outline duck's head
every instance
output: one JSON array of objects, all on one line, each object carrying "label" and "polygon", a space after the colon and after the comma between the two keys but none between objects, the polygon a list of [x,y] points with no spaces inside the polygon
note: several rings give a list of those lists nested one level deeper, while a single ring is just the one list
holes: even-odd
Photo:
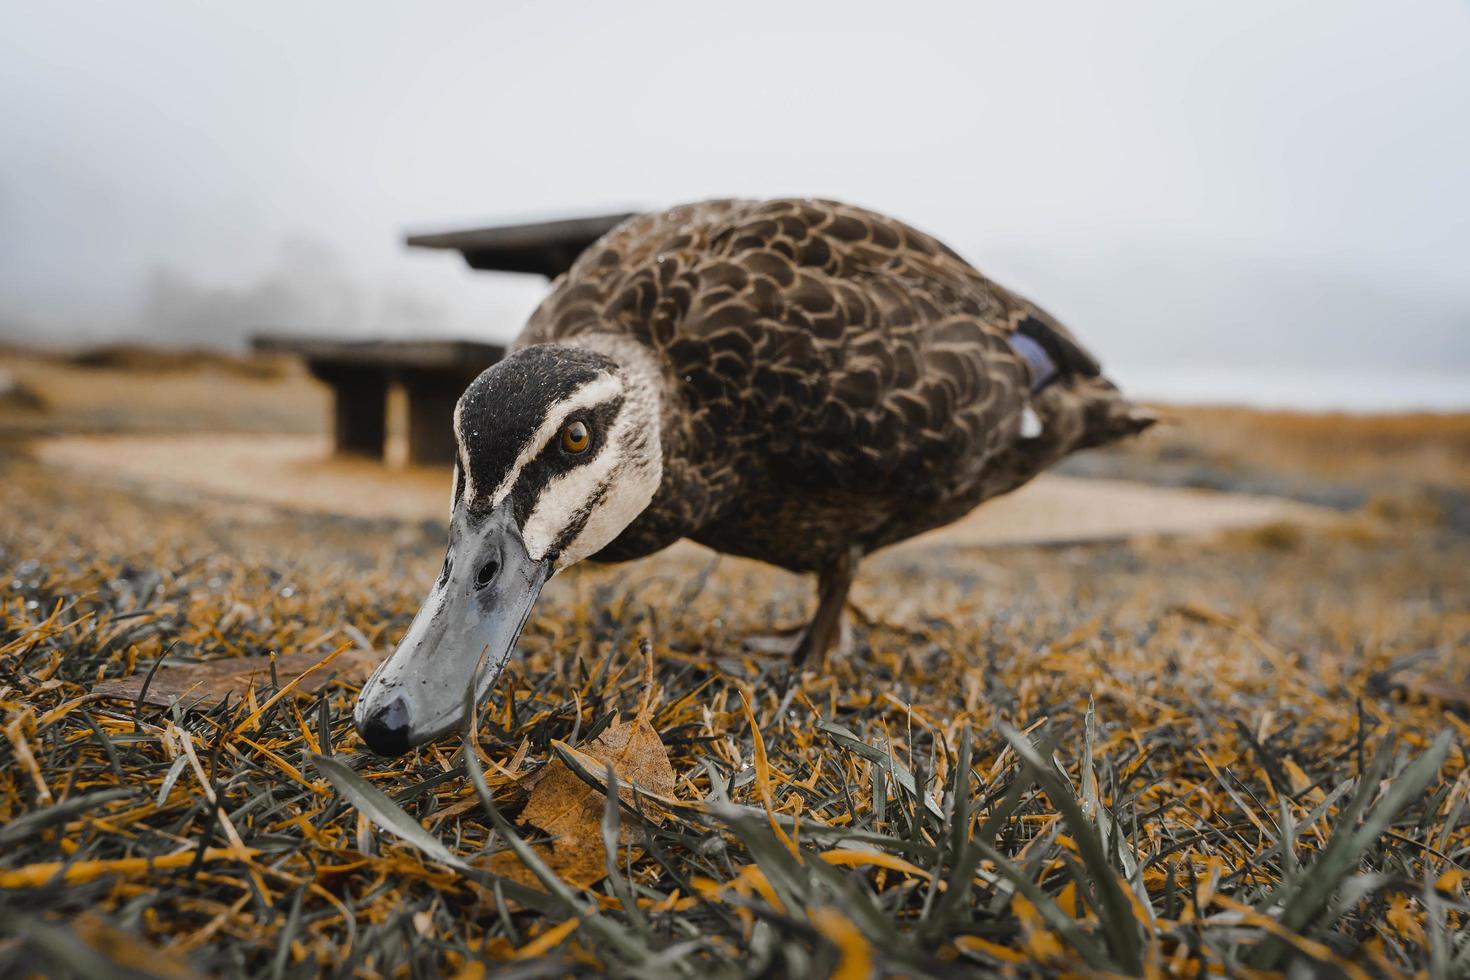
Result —
[{"label": "duck's head", "polygon": [[397,755],[463,725],[467,689],[473,684],[476,704],[488,694],[509,656],[542,586],[555,572],[607,546],[648,505],[660,483],[662,469],[657,396],[646,377],[602,353],[584,348],[546,345],[519,350],[481,374],[460,397],[453,420],[458,452],[453,485],[448,548],[441,572],[400,644],[363,687],[354,712],[355,725],[368,746],[382,755]]}]

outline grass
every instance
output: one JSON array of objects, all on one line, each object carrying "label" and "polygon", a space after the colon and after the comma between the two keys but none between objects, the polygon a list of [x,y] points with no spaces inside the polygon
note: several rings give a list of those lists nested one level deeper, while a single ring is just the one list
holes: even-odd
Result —
[{"label": "grass", "polygon": [[[809,597],[793,580],[749,563],[688,559],[576,570],[556,580],[474,732],[390,761],[367,755],[350,727],[351,685],[267,703],[268,692],[200,714],[89,699],[94,682],[166,662],[388,643],[402,632],[442,552],[438,529],[263,512],[214,501],[160,503],[137,491],[65,482],[11,450],[0,464],[0,935],[0,973],[277,976],[616,973],[651,976],[1288,973],[1463,976],[1470,967],[1470,723],[1443,704],[1389,692],[1382,680],[1405,662],[1464,671],[1470,626],[1470,539],[1431,521],[1238,535],[1208,550],[1185,541],[951,555],[944,563],[880,557],[865,568],[854,654],[789,682],[780,662],[743,655],[738,637],[801,616]],[[677,775],[673,799],[607,792],[599,828],[610,874],[586,889],[556,879],[536,856],[537,831],[517,821],[537,774],[557,760],[603,791],[605,776],[575,751],[646,703]],[[526,857],[535,885],[495,877],[488,856],[508,848]]]}]

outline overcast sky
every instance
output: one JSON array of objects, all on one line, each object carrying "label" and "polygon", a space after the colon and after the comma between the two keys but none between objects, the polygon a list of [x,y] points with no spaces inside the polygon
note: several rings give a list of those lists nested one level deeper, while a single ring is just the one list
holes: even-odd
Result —
[{"label": "overcast sky", "polygon": [[210,342],[266,325],[318,331],[510,337],[545,287],[541,280],[468,272],[456,255],[404,251],[403,231],[735,195],[829,195],[890,212],[946,240],[991,275],[1053,310],[1108,362],[1154,371],[1219,366],[1298,370],[1470,372],[1470,4],[1466,0],[1051,3],[650,3],[46,2],[0,5],[0,334],[60,337],[141,334]]}]

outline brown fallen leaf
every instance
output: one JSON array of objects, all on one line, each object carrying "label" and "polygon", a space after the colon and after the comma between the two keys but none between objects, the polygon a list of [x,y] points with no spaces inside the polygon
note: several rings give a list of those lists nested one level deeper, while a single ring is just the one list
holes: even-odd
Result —
[{"label": "brown fallen leaf", "polygon": [[[145,703],[165,707],[179,703],[186,709],[212,707],[228,695],[236,699],[243,697],[248,687],[265,688],[270,684],[270,658],[266,656],[227,658],[206,662],[159,667],[146,691]],[[293,690],[303,694],[315,693],[333,678],[355,682],[365,680],[382,658],[372,650],[357,648],[344,651],[328,666],[304,678]],[[314,651],[293,653],[276,657],[276,676],[282,688],[331,655]],[[97,695],[129,701],[137,701],[147,677],[147,670],[127,677],[103,680],[92,691]]]},{"label": "brown fallen leaf", "polygon": [[[607,872],[601,827],[606,795],[590,787],[559,758],[551,762],[535,786],[520,819],[549,835],[551,840],[533,845],[538,854],[562,880],[575,888],[585,888],[604,878]],[[665,797],[673,796],[675,777],[665,746],[643,713],[628,723],[619,718],[597,739],[581,748],[582,753],[605,765],[611,764],[621,786],[618,796],[631,804],[633,797],[631,782]],[[503,851],[491,856],[487,867],[497,875],[540,889],[539,881],[512,851]],[[621,826],[620,839],[625,846],[635,840],[638,832],[625,820]]]}]

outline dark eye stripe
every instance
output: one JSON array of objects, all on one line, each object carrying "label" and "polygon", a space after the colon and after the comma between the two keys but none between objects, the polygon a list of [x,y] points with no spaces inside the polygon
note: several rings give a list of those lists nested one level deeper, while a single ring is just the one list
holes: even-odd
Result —
[{"label": "dark eye stripe", "polygon": [[[579,348],[552,347],[530,347],[512,353],[472,381],[459,400],[456,432],[466,473],[465,486],[476,492],[478,504],[483,504],[502,487],[529,442],[536,437],[547,417],[583,388],[614,372],[616,366],[605,356]],[[549,434],[554,437],[560,426]]]},{"label": "dark eye stripe", "polygon": [[535,458],[522,469],[511,491],[510,497],[517,522],[524,526],[542,491],[552,479],[576,467],[590,464],[601,456],[606,447],[598,434],[610,432],[623,405],[623,399],[618,397],[577,414],[578,418],[572,421],[585,420],[590,436],[587,448],[577,454],[566,450],[561,445],[562,429],[558,430]]}]

